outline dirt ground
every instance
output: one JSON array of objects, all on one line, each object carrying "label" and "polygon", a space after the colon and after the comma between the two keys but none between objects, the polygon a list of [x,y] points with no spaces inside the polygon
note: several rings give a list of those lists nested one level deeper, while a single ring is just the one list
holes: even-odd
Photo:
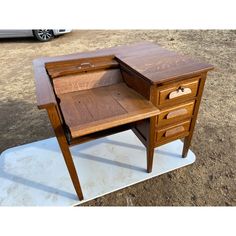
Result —
[{"label": "dirt ground", "polygon": [[38,111],[36,104],[34,81],[32,66],[32,59],[42,56],[50,56],[66,54],[147,40],[155,42],[169,49],[200,58],[216,66],[215,71],[210,72],[207,80],[196,126],[191,148],[197,157],[196,162],[192,165],[127,188],[89,202],[83,205],[102,206],[132,206],[215,206],[236,205],[236,95],[236,31],[169,31],[165,30],[143,31],[74,31],[67,35],[62,36],[50,42],[40,43],[31,38],[15,39],[0,39],[0,66],[1,70],[0,77],[0,152],[10,147],[48,138],[54,135],[45,111]]}]

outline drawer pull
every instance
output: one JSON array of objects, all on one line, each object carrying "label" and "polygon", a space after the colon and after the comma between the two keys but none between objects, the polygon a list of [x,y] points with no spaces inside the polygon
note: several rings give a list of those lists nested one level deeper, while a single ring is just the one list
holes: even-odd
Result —
[{"label": "drawer pull", "polygon": [[166,119],[168,119],[183,115],[186,115],[188,112],[186,108],[183,108],[181,109],[169,112],[166,117]]},{"label": "drawer pull", "polygon": [[165,137],[169,137],[182,132],[185,130],[183,126],[178,126],[178,127],[168,130],[165,132]]},{"label": "drawer pull", "polygon": [[179,87],[181,88],[179,88],[175,91],[171,92],[169,95],[169,99],[171,99],[181,96],[188,94],[191,94],[192,90],[189,88]]},{"label": "drawer pull", "polygon": [[86,63],[81,63],[80,66],[76,67],[79,69],[86,68],[94,67],[94,64],[92,64],[89,62],[84,62]]}]

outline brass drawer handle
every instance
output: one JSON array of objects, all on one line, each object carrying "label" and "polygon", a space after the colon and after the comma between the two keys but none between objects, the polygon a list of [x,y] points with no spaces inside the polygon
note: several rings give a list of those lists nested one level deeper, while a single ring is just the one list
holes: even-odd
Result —
[{"label": "brass drawer handle", "polygon": [[181,96],[188,94],[191,94],[192,90],[189,88],[180,87],[175,91],[171,92],[169,95],[169,99],[171,99]]},{"label": "brass drawer handle", "polygon": [[166,117],[166,119],[174,118],[175,117],[179,116],[186,115],[188,112],[186,108],[181,108],[181,109],[169,112]]},{"label": "brass drawer handle", "polygon": [[80,66],[76,67],[79,69],[86,68],[94,67],[94,64],[92,64],[89,62],[84,62],[86,63],[81,63]]},{"label": "brass drawer handle", "polygon": [[176,127],[172,129],[166,131],[165,133],[165,137],[169,137],[182,132],[186,130],[185,129],[183,126],[179,126],[177,127]]}]

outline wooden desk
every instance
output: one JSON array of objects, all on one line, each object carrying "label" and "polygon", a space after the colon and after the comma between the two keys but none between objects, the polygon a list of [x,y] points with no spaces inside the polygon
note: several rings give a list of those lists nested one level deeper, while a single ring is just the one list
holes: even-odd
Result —
[{"label": "wooden desk", "polygon": [[202,94],[207,72],[213,68],[213,66],[167,50],[148,42],[122,46],[90,52],[49,58],[39,58],[34,61],[37,100],[39,109],[46,109],[57,138],[77,194],[81,201],[83,196],[79,181],[70,152],[69,146],[84,142],[131,128],[147,149],[147,172],[151,172],[152,168],[154,148],[177,139],[185,137],[182,157],[186,156],[190,145]]}]

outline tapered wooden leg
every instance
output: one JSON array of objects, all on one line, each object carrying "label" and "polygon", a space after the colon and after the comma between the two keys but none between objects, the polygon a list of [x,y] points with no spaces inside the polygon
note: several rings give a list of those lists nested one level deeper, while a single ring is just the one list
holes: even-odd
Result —
[{"label": "tapered wooden leg", "polygon": [[184,159],[187,155],[190,147],[191,141],[192,136],[187,136],[186,138],[185,136],[184,142],[182,154],[182,156]]},{"label": "tapered wooden leg", "polygon": [[80,200],[83,200],[83,196],[79,180],[74,164],[69,148],[69,146],[67,142],[59,115],[57,111],[57,108],[53,106],[54,107],[47,109],[49,117],[58,141],[60,147],[66,164],[68,170],[73,184],[76,192]]},{"label": "tapered wooden leg", "polygon": [[74,164],[70,151],[68,146],[67,144],[67,148],[62,142],[63,141],[58,139],[59,144],[61,148],[62,153],[67,167],[72,181],[76,192],[80,200],[83,200],[83,196],[80,183],[79,180]]},{"label": "tapered wooden leg", "polygon": [[147,151],[147,172],[150,173],[152,172],[153,162],[154,151],[155,139],[154,141],[155,135],[155,121],[156,121],[155,117],[151,117],[149,122],[148,133],[146,149]]},{"label": "tapered wooden leg", "polygon": [[153,163],[154,149],[155,148],[151,148],[147,147],[147,172],[150,173],[152,172]]}]

